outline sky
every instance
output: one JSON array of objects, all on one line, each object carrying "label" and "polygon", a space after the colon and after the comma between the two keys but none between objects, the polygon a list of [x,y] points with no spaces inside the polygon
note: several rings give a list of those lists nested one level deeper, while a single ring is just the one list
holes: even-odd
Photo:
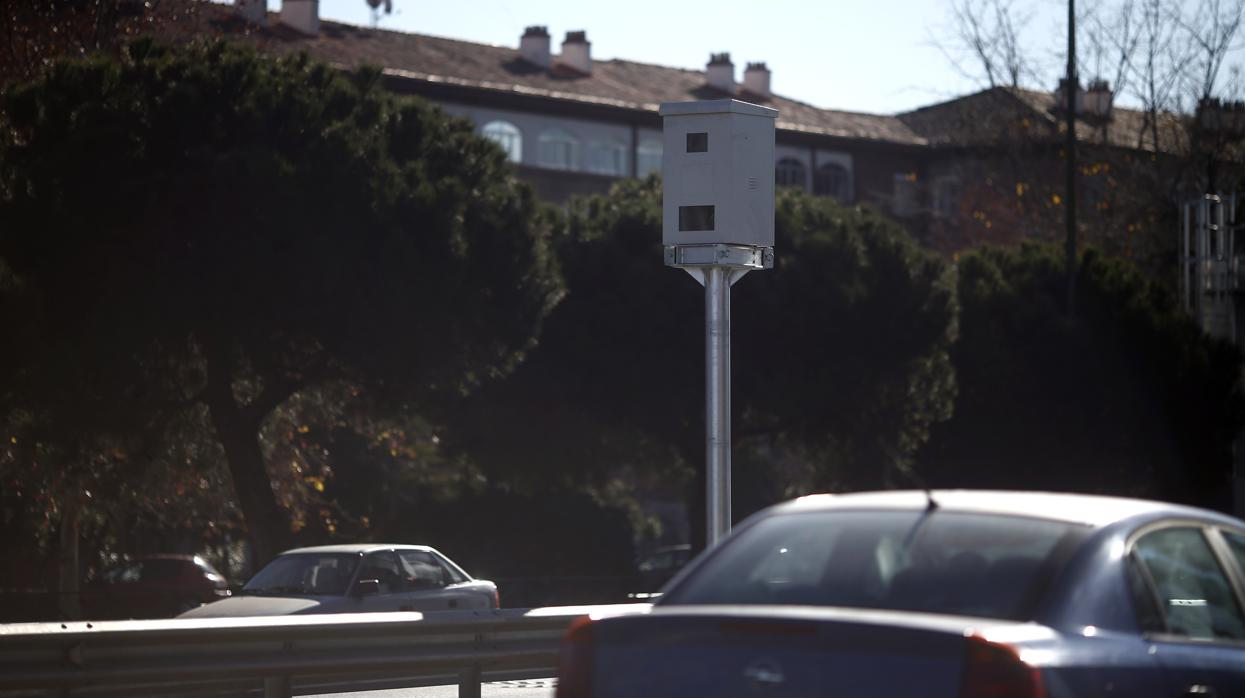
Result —
[{"label": "sky", "polygon": [[[898,113],[977,91],[987,86],[974,61],[954,50],[952,0],[610,0],[392,0],[393,13],[380,15],[379,28],[447,37],[516,48],[524,26],[548,26],[556,53],[567,30],[586,30],[594,59],[622,59],[703,71],[710,53],[730,52],[740,81],[746,62],[765,61],[772,72],[772,89],[779,94],[824,108],[883,114]],[[1054,89],[1063,70],[1068,0],[1007,0],[1019,21],[1023,52],[1035,65],[1035,74],[1023,86],[1035,89]],[[321,18],[370,27],[373,13],[366,0],[320,0]],[[1079,18],[1097,10],[1106,14],[1122,0],[1075,0]],[[1188,13],[1212,0],[1161,0],[1165,8],[1179,7]],[[1081,80],[1094,77],[1084,37],[1081,41]],[[1245,56],[1245,35],[1227,64],[1240,64]],[[1137,107],[1137,100],[1126,93],[1116,95],[1116,104]],[[279,10],[282,0],[267,0],[270,11]],[[1082,30],[1089,23],[1078,18]]]},{"label": "sky", "polygon": [[[546,25],[556,50],[567,30],[586,30],[594,59],[616,58],[702,70],[711,52],[730,51],[740,80],[745,62],[765,60],[772,72],[772,89],[777,93],[825,108],[876,113],[896,113],[981,89],[984,85],[961,74],[938,44],[949,34],[950,0],[719,0],[711,3],[698,0],[470,0],[393,0],[393,14],[381,15],[379,27],[515,47],[525,25]],[[1032,0],[1026,31],[1030,53],[1055,66],[1065,41],[1066,0]],[[371,10],[365,0],[320,0],[320,17],[366,26],[371,24]],[[279,8],[281,0],[269,0],[270,10]]]}]

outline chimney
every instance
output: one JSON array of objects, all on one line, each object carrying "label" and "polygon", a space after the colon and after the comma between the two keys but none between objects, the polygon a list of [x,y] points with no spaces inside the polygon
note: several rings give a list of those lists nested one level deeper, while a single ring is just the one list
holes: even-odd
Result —
[{"label": "chimney", "polygon": [[710,86],[729,93],[735,93],[734,68],[728,52],[711,54],[706,69],[706,82]]},{"label": "chimney", "polygon": [[267,0],[236,0],[235,5],[235,10],[238,15],[253,23],[261,24],[266,22],[267,14]]},{"label": "chimney", "polygon": [[586,38],[586,31],[568,31],[562,45],[559,63],[575,70],[585,75],[590,75],[592,71],[592,64],[590,52],[590,43]]},{"label": "chimney", "polygon": [[1083,108],[1085,115],[1095,117],[1100,119],[1109,120],[1112,112],[1113,92],[1106,80],[1097,79],[1090,81],[1083,97]]},{"label": "chimney", "polygon": [[519,49],[520,58],[528,62],[543,68],[549,68],[551,61],[551,40],[546,26],[527,26],[520,40]]},{"label": "chimney", "polygon": [[744,72],[743,89],[752,95],[768,99],[772,97],[770,85],[771,81],[771,73],[765,62],[748,62]]},{"label": "chimney", "polygon": [[[1067,108],[1066,78],[1060,78],[1057,89],[1053,94],[1055,101],[1054,111],[1063,112]],[[1083,113],[1085,106],[1085,91],[1078,83],[1076,87],[1074,102],[1075,113],[1079,114]]]},{"label": "chimney", "polygon": [[319,21],[318,10],[319,0],[284,0],[280,12],[280,22],[306,35],[315,36],[319,35]]}]

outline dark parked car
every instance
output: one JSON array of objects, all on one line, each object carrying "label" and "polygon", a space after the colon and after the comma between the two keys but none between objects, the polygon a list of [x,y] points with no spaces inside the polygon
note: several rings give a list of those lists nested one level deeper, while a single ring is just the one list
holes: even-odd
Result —
[{"label": "dark parked car", "polygon": [[1245,522],[1209,511],[1154,502],[1091,496],[1013,492],[919,491],[807,497],[758,513],[675,576],[649,614],[580,621],[566,634],[557,693],[560,698],[643,696],[850,696],[998,698],[1245,696]]},{"label": "dark parked car", "polygon": [[200,556],[167,554],[137,557],[105,571],[99,581],[87,585],[83,595],[84,615],[93,619],[146,618],[172,617],[184,611],[230,596],[227,581],[220,573]]},{"label": "dark parked car", "polygon": [[301,548],[284,552],[255,574],[234,597],[189,611],[181,617],[201,618],[206,617],[375,612],[380,611],[423,611],[494,608],[499,604],[497,587],[490,581],[474,579],[454,563],[436,550],[426,546],[379,544],[353,544]]}]

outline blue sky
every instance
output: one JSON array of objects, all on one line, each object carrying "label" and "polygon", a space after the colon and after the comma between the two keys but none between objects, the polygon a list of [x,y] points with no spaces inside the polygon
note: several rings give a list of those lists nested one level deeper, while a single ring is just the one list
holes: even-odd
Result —
[{"label": "blue sky", "polygon": [[[950,33],[950,0],[716,0],[636,0],[601,2],[590,0],[479,0],[451,2],[444,0],[393,0],[393,14],[381,16],[379,27],[515,47],[525,25],[547,25],[556,48],[567,30],[587,30],[594,58],[618,58],[702,70],[710,52],[730,51],[740,77],[745,62],[762,60],[772,69],[772,87],[778,93],[822,107],[876,113],[896,113],[979,89],[984,85],[960,73],[952,60],[937,44]],[[1066,0],[1029,0],[1017,3],[1027,15],[1023,35],[1029,54],[1042,63],[1045,76],[1057,75],[1065,37]],[[320,0],[321,17],[369,26],[372,13],[365,0]],[[1053,76],[1031,87],[1054,88]],[[270,10],[279,8],[281,0],[269,0]],[[1096,3],[1080,0],[1078,9]]]}]

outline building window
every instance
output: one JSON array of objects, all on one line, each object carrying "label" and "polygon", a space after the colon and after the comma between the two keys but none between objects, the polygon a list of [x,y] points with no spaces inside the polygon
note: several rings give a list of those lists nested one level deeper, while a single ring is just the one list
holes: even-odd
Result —
[{"label": "building window", "polygon": [[570,170],[579,170],[579,142],[572,134],[562,129],[553,128],[545,131],[539,136],[539,162],[542,166],[553,169]]},{"label": "building window", "polygon": [[611,140],[609,141],[594,141],[589,144],[587,152],[587,162],[588,170],[595,173],[617,176],[625,176],[628,170],[627,149],[626,143],[620,140]]},{"label": "building window", "polygon": [[917,178],[915,173],[896,173],[894,177],[894,191],[892,205],[892,211],[895,215],[903,217],[914,216],[917,212]]},{"label": "building window", "polygon": [[511,162],[518,163],[522,162],[522,135],[520,131],[514,124],[504,121],[493,121],[484,125],[481,132],[484,137],[495,142],[502,147]]},{"label": "building window", "polygon": [[646,140],[639,145],[637,151],[637,176],[642,178],[653,172],[660,172],[662,166],[663,146],[661,142],[653,140]]},{"label": "building window", "polygon": [[960,194],[959,182],[955,177],[946,176],[935,179],[933,186],[933,214],[939,218],[952,218],[956,212]]},{"label": "building window", "polygon": [[782,187],[794,187],[806,189],[806,166],[800,161],[793,158],[783,158],[778,160],[776,167],[776,185]]},{"label": "building window", "polygon": [[851,195],[851,185],[850,174],[845,167],[837,163],[826,163],[817,168],[814,178],[814,193],[818,195],[831,196],[844,203],[849,202]]}]

